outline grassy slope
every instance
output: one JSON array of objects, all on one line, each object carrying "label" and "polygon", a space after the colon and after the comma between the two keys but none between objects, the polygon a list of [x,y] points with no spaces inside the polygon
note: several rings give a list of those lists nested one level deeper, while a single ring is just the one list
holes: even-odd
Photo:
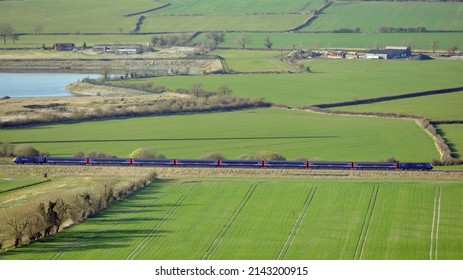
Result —
[{"label": "grassy slope", "polygon": [[460,30],[463,23],[463,17],[460,11],[463,7],[462,3],[443,3],[403,2],[399,3],[393,2],[357,2],[337,1],[320,15],[318,19],[303,30],[318,31],[329,31],[342,28],[353,28],[360,27],[361,31],[366,32],[377,32],[379,28],[383,26],[390,27],[416,27],[421,26],[425,27],[429,30]]},{"label": "grassy slope", "polygon": [[[14,143],[29,143],[40,150],[45,150],[56,156],[68,156],[78,150],[84,151],[99,150],[122,157],[126,156],[132,151],[140,147],[153,146],[168,157],[175,158],[196,158],[208,152],[219,151],[229,158],[235,158],[244,153],[253,154],[267,149],[285,155],[289,160],[302,156],[312,159],[347,160],[379,160],[393,155],[403,161],[428,161],[438,157],[431,139],[412,121],[356,117],[330,116],[303,112],[274,109],[260,109],[225,113],[158,117],[103,121],[64,125],[56,125],[19,129],[9,129],[2,132],[4,140]],[[404,141],[404,139],[413,139],[413,141]]]},{"label": "grassy slope", "polygon": [[364,105],[334,107],[333,110],[338,110],[358,112],[380,112],[387,113],[410,114],[424,117],[428,119],[437,120],[463,120],[463,113],[461,109],[463,106],[463,92],[456,92],[440,95],[433,95],[399,100],[387,101]]},{"label": "grassy slope", "polygon": [[441,125],[437,126],[438,130],[440,130],[440,134],[443,135],[444,138],[451,149],[454,157],[462,159],[463,155],[463,125],[459,124],[452,124],[450,125]]},{"label": "grassy slope", "polygon": [[[239,75],[234,75],[175,77],[163,77],[148,79],[158,85],[162,85],[174,90],[178,88],[190,88],[193,84],[198,82],[202,83],[204,89],[214,91],[221,85],[228,85],[233,90],[233,94],[238,96],[256,98],[264,97],[267,101],[292,106],[302,106],[314,104],[345,101],[408,93],[433,89],[461,86],[460,75],[463,69],[463,64],[459,61],[384,61],[312,60],[304,64],[311,66],[313,73],[293,74]],[[247,71],[254,68],[252,59],[248,62],[243,59],[232,63],[232,70],[239,71]],[[217,51],[216,54],[222,54],[226,57],[234,52],[225,52]],[[272,68],[270,62],[266,67]]]},{"label": "grassy slope", "polygon": [[[41,24],[43,28],[43,33],[78,32],[119,32],[118,28],[122,27],[124,32],[128,32],[133,29],[137,20],[137,16],[131,17],[123,17],[124,14],[132,13],[161,6],[163,3],[146,0],[138,0],[134,1],[118,0],[104,0],[95,2],[90,0],[74,1],[69,0],[53,1],[41,1],[27,0],[25,1],[0,1],[0,8],[2,11],[2,22],[11,23],[17,32],[24,32],[33,33],[34,26]],[[25,15],[27,16],[18,16],[18,14]]]},{"label": "grassy slope", "polygon": [[[241,179],[203,179],[197,178],[193,181],[186,179],[179,181],[159,181],[137,193],[132,199],[121,202],[84,223],[64,232],[58,236],[11,252],[0,257],[5,259],[200,259],[205,256],[215,259],[277,259],[280,251],[287,247],[284,259],[353,259],[358,248],[359,238],[363,227],[368,227],[361,259],[429,259],[435,192],[437,185],[442,192],[437,250],[439,259],[462,259],[462,251],[457,249],[463,242],[458,228],[462,226],[458,219],[463,213],[458,199],[462,194],[462,184],[455,182],[438,183],[433,181],[354,180],[286,179],[269,180]],[[375,206],[369,206],[370,197],[375,185],[380,186]],[[307,204],[305,198],[315,188],[313,199]],[[368,208],[373,212],[371,220],[365,219]]]}]

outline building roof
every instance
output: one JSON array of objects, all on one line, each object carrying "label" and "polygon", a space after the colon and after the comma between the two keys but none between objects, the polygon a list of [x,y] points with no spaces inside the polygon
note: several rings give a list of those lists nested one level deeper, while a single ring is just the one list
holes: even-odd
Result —
[{"label": "building roof", "polygon": [[386,46],[385,49],[388,50],[398,50],[405,51],[410,49],[410,47],[408,46]]}]

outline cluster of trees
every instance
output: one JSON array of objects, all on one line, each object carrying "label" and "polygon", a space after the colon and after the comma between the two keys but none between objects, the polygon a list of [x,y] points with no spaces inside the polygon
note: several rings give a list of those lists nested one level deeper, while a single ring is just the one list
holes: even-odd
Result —
[{"label": "cluster of trees", "polygon": [[7,23],[0,25],[0,35],[3,39],[5,45],[6,44],[6,40],[9,39],[15,44],[16,41],[19,40],[19,35],[12,26],[11,24]]},{"label": "cluster of trees", "polygon": [[39,203],[35,207],[25,206],[20,209],[15,209],[13,213],[4,214],[0,228],[2,235],[0,238],[0,248],[18,247],[36,240],[43,239],[60,231],[64,225],[68,226],[82,221],[104,209],[115,201],[125,198],[150,183],[156,179],[156,173],[152,172],[144,177],[126,183],[122,183],[116,179],[110,179],[98,186],[89,187],[84,191],[77,194],[65,194],[60,196],[60,198],[52,198]]},{"label": "cluster of trees", "polygon": [[47,156],[50,154],[47,152],[41,152],[36,149],[30,145],[28,144],[13,145],[13,144],[8,142],[4,142],[0,144],[0,157],[5,157],[26,156],[32,157],[41,156]]},{"label": "cluster of trees", "polygon": [[[286,160],[286,158],[282,155],[272,151],[261,151],[254,155],[250,154],[244,154],[237,157],[237,160]],[[210,152],[200,157],[200,159],[222,160],[224,160],[227,158],[218,152]],[[303,158],[300,158],[296,160],[300,160],[304,161],[307,159]]]},{"label": "cluster of trees", "polygon": [[452,152],[450,148],[447,144],[446,142],[436,129],[428,120],[424,119],[420,119],[420,124],[427,132],[433,136],[436,141],[438,147],[441,152],[441,159],[437,160],[437,159],[433,160],[432,163],[434,165],[458,165],[463,163],[463,161],[461,161],[457,159],[452,156]]},{"label": "cluster of trees", "polygon": [[354,29],[350,28],[344,28],[333,30],[334,33],[361,33],[361,31],[359,27],[358,27]]},{"label": "cluster of trees", "polygon": [[162,47],[183,46],[188,46],[191,37],[186,34],[182,34],[180,35],[156,35],[151,38],[151,43],[155,46]]},{"label": "cluster of trees", "polygon": [[406,27],[408,28],[400,27],[384,27],[384,26],[379,28],[379,33],[414,33],[427,32],[426,27]]}]

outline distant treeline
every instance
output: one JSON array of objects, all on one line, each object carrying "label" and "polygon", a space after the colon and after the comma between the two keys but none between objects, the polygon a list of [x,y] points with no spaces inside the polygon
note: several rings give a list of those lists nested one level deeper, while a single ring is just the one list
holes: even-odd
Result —
[{"label": "distant treeline", "polygon": [[369,2],[389,2],[463,2],[463,0],[362,0],[360,1]]},{"label": "distant treeline", "polygon": [[379,28],[379,32],[382,33],[416,33],[427,32],[426,27],[384,27],[384,26]]}]

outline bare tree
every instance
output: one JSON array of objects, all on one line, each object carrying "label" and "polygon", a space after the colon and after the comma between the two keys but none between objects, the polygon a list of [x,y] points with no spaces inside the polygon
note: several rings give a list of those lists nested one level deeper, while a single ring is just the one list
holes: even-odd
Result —
[{"label": "bare tree", "polygon": [[202,83],[196,82],[198,83],[194,83],[191,88],[191,92],[197,97],[199,97],[200,93],[203,91],[202,88]]},{"label": "bare tree", "polygon": [[6,39],[10,37],[11,35],[15,33],[15,29],[10,25],[12,24],[7,23],[5,24],[0,25],[0,36],[3,37],[4,43],[5,45],[6,43]]},{"label": "bare tree", "polygon": [[231,95],[233,91],[230,89],[228,85],[224,85],[220,86],[217,90],[217,94],[226,95]]},{"label": "bare tree", "polygon": [[38,24],[34,26],[33,29],[34,35],[38,35],[37,34],[42,32],[43,30],[43,26],[40,24]]},{"label": "bare tree", "polygon": [[208,45],[213,49],[217,48],[217,46],[221,43],[225,41],[224,32],[211,32],[206,34],[206,38],[208,39]]},{"label": "bare tree", "polygon": [[268,35],[265,40],[265,41],[264,45],[268,48],[266,49],[271,49],[273,45],[273,44],[270,39]]},{"label": "bare tree", "polygon": [[438,46],[438,44],[436,40],[433,40],[431,43],[432,52],[435,53]]},{"label": "bare tree", "polygon": [[28,225],[28,219],[25,217],[21,215],[13,215],[15,216],[11,216],[6,219],[6,224],[12,229],[15,241],[13,246],[16,247],[20,246]]},{"label": "bare tree", "polygon": [[237,37],[236,42],[243,48],[241,49],[245,49],[246,45],[251,42],[250,36],[247,34],[243,33],[241,36]]},{"label": "bare tree", "polygon": [[455,54],[458,49],[458,46],[455,44],[451,46],[448,50],[449,53],[453,55],[454,54]]}]

